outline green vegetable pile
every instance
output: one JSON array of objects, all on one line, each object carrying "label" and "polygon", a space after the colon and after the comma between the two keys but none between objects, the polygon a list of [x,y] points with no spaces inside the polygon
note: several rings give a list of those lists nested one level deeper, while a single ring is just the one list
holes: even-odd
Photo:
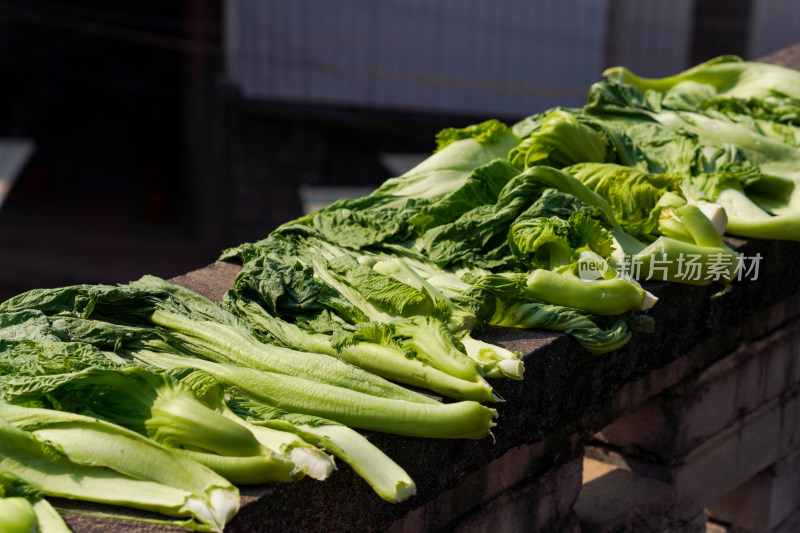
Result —
[{"label": "green vegetable pile", "polygon": [[728,287],[737,278],[742,258],[721,239],[724,233],[754,238],[800,240],[800,129],[800,72],[724,56],[667,79],[648,80],[616,67],[590,89],[585,107],[551,109],[508,126],[496,120],[439,133],[436,153],[410,171],[387,181],[367,197],[345,200],[281,226],[262,240],[226,250],[220,260],[238,259],[244,266],[221,304],[150,275],[123,286],[85,285],[29,291],[0,304],[0,523],[2,531],[69,531],[46,497],[60,497],[131,507],[164,515],[157,519],[202,531],[221,531],[240,506],[237,485],[327,478],[335,468],[334,458],[346,463],[387,502],[400,502],[416,493],[413,479],[357,430],[427,438],[480,439],[490,435],[497,413],[490,405],[503,401],[493,390],[491,379],[523,379],[522,355],[479,339],[487,327],[542,328],[567,333],[592,355],[622,348],[634,334],[655,326],[644,312],[658,302],[640,283],[650,280]]}]

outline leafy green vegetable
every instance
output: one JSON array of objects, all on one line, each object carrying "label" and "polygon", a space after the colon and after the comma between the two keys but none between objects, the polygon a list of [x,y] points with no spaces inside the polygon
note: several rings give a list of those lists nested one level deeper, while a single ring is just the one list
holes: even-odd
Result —
[{"label": "leafy green vegetable", "polygon": [[653,319],[645,315],[633,316],[629,314],[608,317],[604,316],[592,316],[573,308],[546,304],[522,297],[500,302],[491,321],[492,325],[517,328],[539,328],[564,332],[574,338],[585,349],[591,353],[598,354],[610,352],[627,344],[635,332],[650,332],[653,328]]},{"label": "leafy green vegetable", "polygon": [[[222,416],[222,390],[211,392],[206,390],[202,398],[171,373],[155,373],[143,368],[119,366],[95,357],[96,365],[88,367],[85,347],[76,343],[52,343],[46,344],[24,341],[0,353],[3,369],[14,372],[2,377],[5,401],[19,405],[55,409],[99,417],[127,427],[203,464],[237,484],[289,481],[302,477],[304,470],[301,465],[296,466],[290,460],[263,446],[247,428]],[[87,366],[79,371],[73,370],[75,366]]]},{"label": "leafy green vegetable", "polygon": [[[686,202],[679,197],[681,177],[663,174],[651,174],[635,168],[611,164],[582,163],[570,167],[565,170],[576,177],[586,186],[608,200],[616,218],[627,233],[642,241],[651,242],[659,236],[658,223],[663,209],[675,204],[682,205]],[[668,193],[673,193],[667,197],[673,202],[665,204],[662,200]]]},{"label": "leafy green vegetable", "polygon": [[593,129],[587,124],[581,123],[575,115],[564,110],[558,109],[546,115],[530,135],[522,140],[519,145],[509,153],[509,160],[516,166],[523,169],[538,165],[560,168],[582,162],[605,162],[609,154],[606,140],[602,133]]},{"label": "leafy green vegetable", "polygon": [[464,401],[448,404],[433,401],[421,403],[369,395],[349,389],[289,376],[242,367],[183,357],[165,353],[156,353],[145,350],[136,350],[131,354],[145,363],[167,369],[192,367],[203,370],[230,387],[234,387],[251,397],[272,406],[292,412],[312,415],[332,420],[351,427],[403,435],[433,438],[462,438],[476,439],[488,436],[496,411],[472,401]]},{"label": "leafy green vegetable", "polygon": [[[37,289],[17,296],[0,304],[0,311],[36,308],[47,314],[113,321],[147,329],[159,326],[158,335],[175,348],[182,348],[189,353],[221,362],[240,364],[269,371],[306,378],[371,394],[377,394],[414,401],[428,402],[425,397],[326,355],[301,352],[259,342],[246,327],[240,324],[235,316],[210,302],[198,299],[177,298],[166,290],[156,290],[152,286],[156,281],[151,278],[146,284],[120,287],[82,285],[53,289]],[[114,339],[110,349],[123,340]]]},{"label": "leafy green vegetable", "polygon": [[436,152],[440,151],[456,141],[467,139],[473,139],[483,145],[492,145],[497,144],[504,140],[509,131],[507,126],[495,119],[491,119],[482,123],[461,128],[448,128],[439,132],[436,139],[437,143],[437,147]]},{"label": "leafy green vegetable", "polygon": [[416,485],[406,472],[360,434],[346,426],[322,418],[289,413],[242,396],[234,396],[228,403],[235,412],[253,424],[296,433],[306,440],[328,451],[349,465],[359,475],[385,500],[393,503],[403,501],[416,493]]},{"label": "leafy green vegetable", "polygon": [[239,504],[238,490],[225,480],[204,467],[177,455],[138,434],[96,419],[70,413],[0,404],[0,471],[8,472],[24,481],[35,489],[52,496],[106,503],[144,509],[175,517],[190,518],[183,525],[199,530],[221,531],[226,522],[235,514]]},{"label": "leafy green vegetable", "polygon": [[467,381],[453,376],[424,363],[421,359],[407,354],[391,337],[381,337],[377,343],[358,335],[362,328],[352,334],[340,333],[339,340],[335,341],[332,335],[311,331],[271,316],[255,301],[238,298],[229,300],[232,306],[253,322],[254,328],[259,328],[265,333],[285,346],[300,350],[327,354],[391,380],[436,392],[451,398],[481,401],[493,401],[492,388],[483,381]]},{"label": "leafy green vegetable", "polygon": [[[489,434],[495,411],[472,401],[464,401],[452,404],[442,404],[423,395],[415,394],[412,401],[397,398],[390,390],[381,395],[379,390],[372,394],[294,376],[198,359],[191,356],[193,352],[172,346],[155,336],[151,329],[113,324],[96,320],[65,318],[56,321],[56,325],[70,340],[90,343],[100,348],[108,347],[132,355],[146,364],[166,369],[192,369],[203,370],[228,387],[235,387],[270,405],[293,412],[315,415],[359,428],[416,436],[443,438],[480,438]],[[177,351],[188,355],[175,355]]]},{"label": "leafy green vegetable", "polygon": [[[796,147],[794,134],[787,135],[785,125],[765,127],[765,121],[757,122],[703,110],[701,105],[678,105],[659,91],[686,86],[671,79],[652,84],[638,81],[627,83],[629,75],[612,72],[613,77],[624,81],[606,80],[591,86],[586,109],[606,121],[613,121],[619,128],[631,130],[631,135],[646,122],[650,131],[662,132],[662,138],[672,134],[682,145],[667,142],[661,144],[674,147],[671,152],[680,152],[679,164],[661,164],[683,177],[687,192],[719,202],[728,214],[728,233],[749,237],[800,240],[800,190],[797,186],[800,175],[800,153]],[[767,84],[762,85],[759,76],[778,79],[791,86],[797,72],[784,79],[782,71],[742,62],[721,61],[715,69],[700,68],[695,74],[690,73],[686,76],[706,79],[726,95],[735,98],[745,94],[749,98],[767,98],[763,91],[771,91]],[[651,151],[648,158],[650,162],[667,159]],[[647,91],[644,95],[636,85],[640,85]],[[705,101],[698,95],[694,100]],[[747,191],[748,182],[753,189]]]},{"label": "leafy green vegetable", "polygon": [[784,122],[796,122],[800,103],[800,73],[796,70],[766,63],[746,62],[735,56],[721,56],[669,77],[658,79],[646,79],[637,76],[624,67],[615,67],[607,70],[603,75],[617,82],[632,85],[645,94],[659,93],[661,106],[680,111],[708,111],[713,110],[734,111],[757,117]]},{"label": "leafy green vegetable", "polygon": [[408,219],[408,223],[417,235],[421,235],[429,229],[453,221],[462,214],[470,210],[486,204],[496,202],[502,190],[511,179],[519,172],[504,159],[497,159],[475,169],[467,178],[462,186],[434,202],[422,206],[417,214]]}]

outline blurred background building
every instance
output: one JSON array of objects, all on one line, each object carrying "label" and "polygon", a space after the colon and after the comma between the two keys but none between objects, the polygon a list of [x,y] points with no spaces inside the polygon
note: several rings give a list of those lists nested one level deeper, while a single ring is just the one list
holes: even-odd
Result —
[{"label": "blurred background building", "polygon": [[192,1],[0,0],[0,300],[32,287],[78,283],[125,282],[146,273],[169,277],[211,263],[223,248],[262,237],[279,224],[342,195],[361,195],[430,154],[438,129],[496,118],[511,122],[553,106],[582,106],[587,89],[609,65],[624,64],[641,75],[664,76],[723,53],[754,59],[800,40],[800,3],[792,0],[430,0],[196,0]]}]

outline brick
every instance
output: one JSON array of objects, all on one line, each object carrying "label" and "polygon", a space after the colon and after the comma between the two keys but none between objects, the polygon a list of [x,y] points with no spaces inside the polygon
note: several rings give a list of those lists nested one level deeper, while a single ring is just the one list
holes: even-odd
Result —
[{"label": "brick", "polygon": [[791,428],[782,427],[782,420],[786,417],[785,408],[789,403],[789,399],[800,397],[800,386],[747,415],[684,455],[674,456],[663,462],[659,457],[642,453],[628,455],[604,444],[586,447],[587,457],[603,461],[669,485],[676,493],[675,517],[686,520],[696,516],[706,506],[715,501],[782,457],[781,441],[785,439],[782,433],[785,429],[793,431],[800,422],[796,418]]},{"label": "brick", "polygon": [[779,401],[775,400],[749,415],[709,440],[681,459],[682,463],[669,467],[673,487],[678,495],[679,502],[678,511],[682,517],[697,512],[774,462],[779,459],[780,425],[782,412]]},{"label": "brick", "polygon": [[781,435],[780,443],[782,456],[790,455],[792,451],[800,447],[800,393],[787,393],[782,404]]},{"label": "brick", "polygon": [[800,509],[798,509],[790,516],[783,522],[777,526],[774,530],[768,533],[797,533],[800,529]]},{"label": "brick", "polygon": [[580,522],[582,533],[618,533],[668,530],[673,524],[674,509],[676,502],[675,492],[668,485],[621,468],[617,468],[602,462],[586,458],[584,462],[584,484],[574,508]]},{"label": "brick", "polygon": [[743,413],[751,412],[758,408],[763,402],[765,397],[765,379],[763,375],[764,367],[760,358],[756,357],[747,358],[742,361],[738,376],[736,408],[738,412]]},{"label": "brick", "polygon": [[668,453],[676,437],[674,425],[667,418],[668,409],[663,406],[664,398],[659,396],[651,399],[644,403],[639,408],[624,415],[595,435],[596,439],[624,449],[646,449],[651,452],[661,452]]},{"label": "brick", "polygon": [[[496,515],[505,513],[497,502],[498,498],[508,503],[508,507],[518,509],[522,506],[530,506],[524,513],[529,519],[532,515],[545,522],[563,518],[568,513],[580,490],[582,465],[580,457],[562,463],[554,462],[549,449],[550,443],[544,441],[539,443],[515,448],[482,468],[466,475],[459,486],[443,493],[433,500],[410,512],[391,526],[388,531],[402,533],[444,528],[472,514]],[[527,504],[507,493],[513,488],[535,493]],[[578,453],[579,446],[575,443],[557,443],[565,445],[564,453],[570,453],[569,447],[577,448],[571,454]]]},{"label": "brick", "polygon": [[782,331],[780,334],[780,342],[775,342],[769,347],[768,356],[763,360],[766,367],[765,378],[765,400],[770,400],[781,394],[790,385],[789,380],[790,361],[795,353],[795,331]]},{"label": "brick", "polygon": [[[734,424],[738,417],[744,416],[784,394],[787,387],[791,387],[794,368],[800,365],[800,347],[795,346],[795,335],[800,329],[800,322],[795,322],[792,326],[772,334],[766,338],[741,348],[711,365],[695,377],[691,377],[661,394],[650,398],[636,409],[624,414],[597,434],[597,439],[625,450],[629,453],[655,454],[665,461],[675,456],[685,455],[722,430]],[[786,438],[793,442],[794,434],[787,434]]]},{"label": "brick", "polygon": [[769,468],[762,471],[735,489],[707,507],[707,514],[712,518],[718,521],[735,526],[739,529],[768,531],[773,527],[770,523],[770,504],[772,484],[774,476]]},{"label": "brick", "polygon": [[706,439],[731,424],[737,416],[737,398],[739,375],[737,364],[737,359],[734,354],[715,364],[701,375],[696,383],[678,389],[681,397],[675,400],[672,414],[678,419],[678,436],[674,445],[679,453]]},{"label": "brick", "polygon": [[672,531],[675,533],[707,533],[707,516],[703,513],[701,513],[693,519],[682,525],[675,527]]},{"label": "brick", "polygon": [[789,384],[792,386],[800,383],[800,346],[796,342],[793,347],[789,362],[788,375]]},{"label": "brick", "polygon": [[575,521],[571,510],[581,488],[581,459],[575,459],[533,480],[505,491],[496,498],[483,505],[447,529],[461,533],[481,533],[485,531],[496,533],[515,533],[519,531],[535,531],[540,533],[569,531],[571,527],[575,532]]},{"label": "brick", "polygon": [[770,520],[776,526],[784,521],[796,511],[800,511],[800,448],[795,454],[780,461],[771,468],[774,478],[772,479],[770,509],[771,509]]}]

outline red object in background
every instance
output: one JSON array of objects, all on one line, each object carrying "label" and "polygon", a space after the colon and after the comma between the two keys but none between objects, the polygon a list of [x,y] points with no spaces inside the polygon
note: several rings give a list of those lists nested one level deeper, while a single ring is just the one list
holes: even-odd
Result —
[{"label": "red object in background", "polygon": [[176,219],[176,206],[175,199],[166,181],[166,173],[164,165],[149,165],[145,172],[143,199],[143,218],[145,223],[150,226],[160,226],[173,223]]},{"label": "red object in background", "polygon": [[49,167],[40,162],[32,162],[22,176],[17,185],[20,195],[27,199],[36,200],[51,195],[53,188],[53,176]]}]

